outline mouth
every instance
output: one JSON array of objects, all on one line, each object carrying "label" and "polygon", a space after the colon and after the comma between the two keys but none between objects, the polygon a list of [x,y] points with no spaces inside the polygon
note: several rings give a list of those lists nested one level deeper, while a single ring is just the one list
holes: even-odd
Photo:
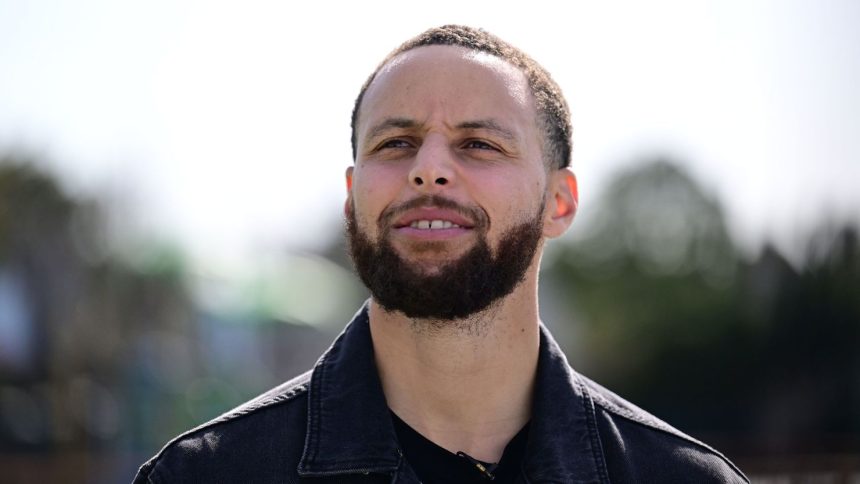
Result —
[{"label": "mouth", "polygon": [[407,211],[395,220],[392,226],[395,231],[408,237],[423,239],[429,238],[434,239],[444,239],[458,236],[471,232],[475,225],[473,221],[460,214],[458,211],[433,207],[422,207]]},{"label": "mouth", "polygon": [[425,230],[435,230],[455,228],[461,228],[461,226],[448,220],[425,220],[416,220],[410,223],[409,227],[414,229]]},{"label": "mouth", "polygon": [[427,207],[410,210],[403,214],[394,221],[393,225],[394,229],[409,228],[420,230],[442,230],[455,228],[456,229],[470,229],[474,227],[474,223],[454,210]]}]

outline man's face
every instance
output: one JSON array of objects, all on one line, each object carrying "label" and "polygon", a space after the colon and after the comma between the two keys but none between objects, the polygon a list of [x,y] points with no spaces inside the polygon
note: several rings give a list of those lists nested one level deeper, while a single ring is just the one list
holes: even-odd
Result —
[{"label": "man's face", "polygon": [[351,249],[359,274],[383,308],[403,311],[407,316],[445,319],[466,317],[511,292],[531,265],[546,228],[547,171],[541,156],[541,140],[532,99],[523,73],[499,58],[457,47],[432,46],[413,49],[393,59],[381,70],[366,93],[360,110],[356,164],[348,173],[349,194],[346,206]]}]

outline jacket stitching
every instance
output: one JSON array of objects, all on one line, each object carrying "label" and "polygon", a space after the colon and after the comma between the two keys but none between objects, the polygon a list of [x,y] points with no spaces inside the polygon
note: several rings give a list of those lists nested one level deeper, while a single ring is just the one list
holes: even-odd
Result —
[{"label": "jacket stitching", "polygon": [[576,383],[582,395],[582,402],[586,415],[586,423],[590,437],[593,457],[597,468],[598,477],[602,483],[609,483],[609,479],[602,447],[597,426],[593,399],[581,379],[575,376]]},{"label": "jacket stitching", "polygon": [[642,417],[629,410],[622,408],[601,395],[596,394],[595,399],[600,407],[609,412],[620,416],[635,423],[643,425],[649,428],[669,434],[704,449],[713,455],[717,456],[733,470],[740,477],[746,482],[749,482],[742,472],[726,457],[720,452],[706,444],[673,428],[666,424],[662,424]]},{"label": "jacket stitching", "polygon": [[181,440],[190,436],[193,434],[217,425],[228,422],[265,408],[284,402],[289,402],[305,392],[308,387],[306,383],[300,383],[293,387],[290,387],[284,394],[268,397],[260,402],[244,405],[237,409],[231,410],[222,415],[189,430],[177,436],[164,445],[158,453],[148,461],[141,466],[140,471],[145,471],[148,482],[153,482],[152,475],[158,473],[157,468],[165,451]]},{"label": "jacket stitching", "polygon": [[330,350],[323,354],[313,371],[312,381],[318,378],[318,380],[314,386],[317,392],[312,392],[311,399],[309,403],[307,430],[307,435],[303,454],[307,454],[307,459],[301,459],[299,468],[305,460],[315,460],[319,454],[319,447],[320,443],[318,437],[318,420],[321,413],[322,400],[321,396],[312,393],[318,393],[324,379],[326,371],[326,361],[329,355]]}]

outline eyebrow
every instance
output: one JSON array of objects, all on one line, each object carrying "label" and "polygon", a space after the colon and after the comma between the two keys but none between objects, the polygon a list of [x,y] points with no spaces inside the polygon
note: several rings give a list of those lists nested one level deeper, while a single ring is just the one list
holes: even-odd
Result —
[{"label": "eyebrow", "polygon": [[[510,141],[515,141],[517,138],[511,131],[505,128],[493,119],[480,119],[482,120],[467,121],[457,124],[456,128],[462,130],[485,130],[490,131],[503,138]],[[419,122],[409,118],[394,117],[385,119],[371,128],[366,138],[369,140],[376,138],[388,130],[396,128],[401,129],[413,129],[419,126]]]},{"label": "eyebrow", "polygon": [[469,121],[461,123],[456,126],[459,129],[465,129],[478,130],[480,129],[490,131],[501,137],[510,141],[516,141],[516,136],[511,131],[505,128],[492,119],[485,119],[481,120]]},{"label": "eyebrow", "polygon": [[371,128],[366,138],[367,139],[373,139],[380,135],[386,131],[393,128],[408,129],[417,127],[418,123],[414,120],[407,118],[387,118],[382,121]]}]

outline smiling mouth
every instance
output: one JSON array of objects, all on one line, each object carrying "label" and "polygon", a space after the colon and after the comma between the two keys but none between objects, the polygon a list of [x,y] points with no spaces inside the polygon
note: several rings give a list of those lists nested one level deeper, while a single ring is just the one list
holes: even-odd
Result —
[{"label": "smiling mouth", "polygon": [[477,228],[483,228],[487,225],[485,214],[478,208],[468,207],[437,195],[419,197],[396,206],[392,206],[384,210],[380,218],[380,226],[395,230],[409,237],[418,237],[422,240],[426,237],[436,238],[462,235]]},{"label": "smiling mouth", "polygon": [[408,226],[411,228],[422,230],[436,230],[456,228],[461,228],[461,226],[457,224],[447,220],[440,220],[416,220],[411,222]]}]

